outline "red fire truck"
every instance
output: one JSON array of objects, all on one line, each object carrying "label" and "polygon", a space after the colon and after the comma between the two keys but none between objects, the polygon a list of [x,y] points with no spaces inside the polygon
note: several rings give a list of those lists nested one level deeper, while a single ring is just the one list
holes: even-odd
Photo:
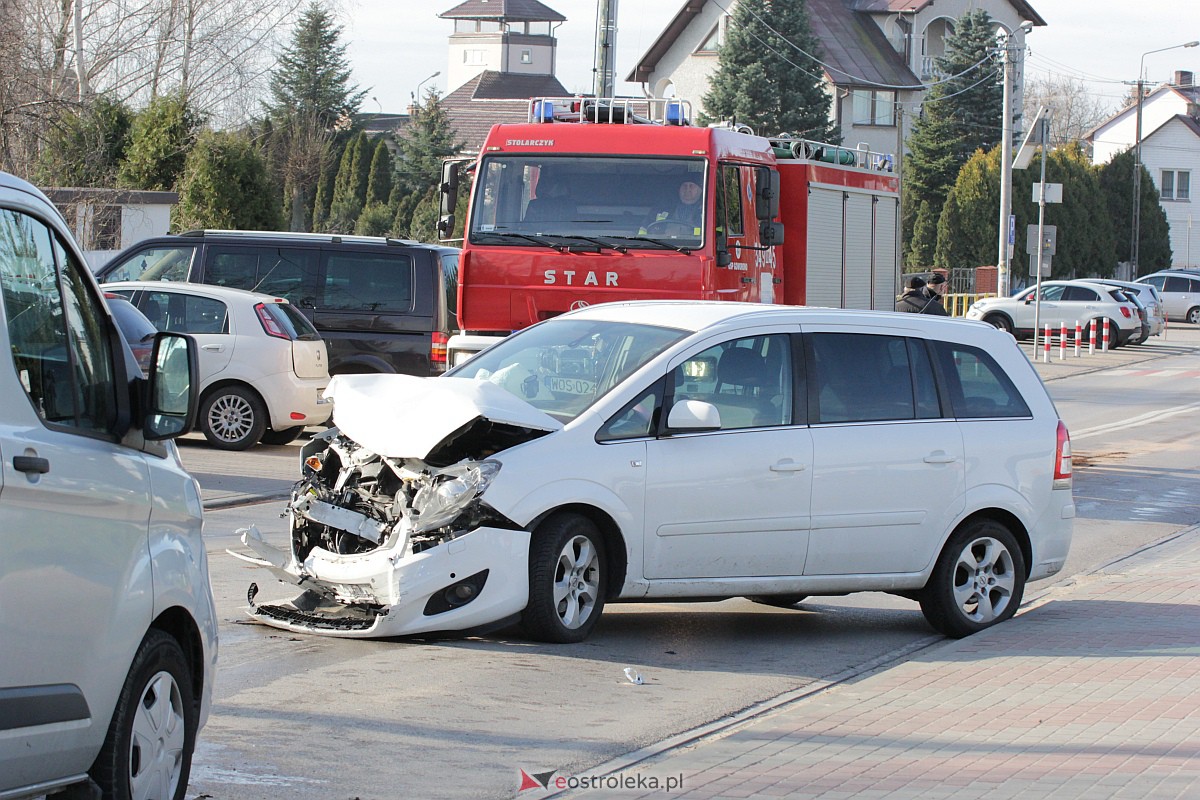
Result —
[{"label": "red fire truck", "polygon": [[[898,286],[898,230],[899,183],[889,155],[789,138],[769,139],[753,135],[743,126],[698,127],[687,124],[688,105],[681,101],[598,100],[575,97],[531,100],[528,124],[495,124],[477,160],[459,270],[459,324],[462,331],[449,344],[451,366],[505,334],[578,307],[619,299],[695,299],[892,309]],[[457,165],[448,162],[442,183],[442,235],[457,230],[452,212],[458,192]]]}]

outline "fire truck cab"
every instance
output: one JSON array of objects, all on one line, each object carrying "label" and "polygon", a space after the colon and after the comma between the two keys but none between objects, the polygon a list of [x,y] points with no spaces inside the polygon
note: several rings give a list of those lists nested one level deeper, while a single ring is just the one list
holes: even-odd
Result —
[{"label": "fire truck cab", "polygon": [[[891,157],[796,139],[770,140],[732,126],[699,127],[688,124],[690,107],[685,101],[603,100],[576,97],[532,99],[527,123],[494,125],[476,163],[459,273],[459,318],[463,333],[450,339],[450,364],[458,363],[500,336],[575,308],[621,299],[691,299],[804,304],[812,298],[822,305],[891,308],[897,284],[896,233],[899,182],[891,172]],[[457,183],[449,168],[443,183],[443,232],[452,232]],[[809,250],[822,261],[810,263]]]}]

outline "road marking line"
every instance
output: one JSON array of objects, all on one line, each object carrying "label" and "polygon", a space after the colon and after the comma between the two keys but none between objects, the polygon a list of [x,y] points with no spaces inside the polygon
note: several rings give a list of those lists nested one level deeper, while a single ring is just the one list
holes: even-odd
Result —
[{"label": "road marking line", "polygon": [[1070,436],[1073,441],[1103,433],[1109,433],[1139,426],[1144,424],[1197,410],[1200,410],[1200,402],[1149,412],[1128,419],[1071,432]]}]

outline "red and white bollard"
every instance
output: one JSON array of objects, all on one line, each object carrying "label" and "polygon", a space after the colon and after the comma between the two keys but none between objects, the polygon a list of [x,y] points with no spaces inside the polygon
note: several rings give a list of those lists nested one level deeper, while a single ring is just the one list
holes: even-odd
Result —
[{"label": "red and white bollard", "polygon": [[1082,330],[1081,323],[1077,320],[1075,324],[1074,356],[1078,358],[1080,356],[1080,352],[1082,335]]},{"label": "red and white bollard", "polygon": [[1110,340],[1110,320],[1106,317],[1103,322],[1102,352],[1108,352]]},{"label": "red and white bollard", "polygon": [[1096,321],[1094,318],[1090,321],[1089,332],[1089,355],[1094,354],[1096,341]]},{"label": "red and white bollard", "polygon": [[1043,347],[1043,362],[1048,363],[1050,359],[1051,339],[1051,328],[1049,324],[1045,324],[1044,328]]},{"label": "red and white bollard", "polygon": [[1066,345],[1068,336],[1066,323],[1062,321],[1060,329],[1059,354],[1059,361],[1065,360]]}]

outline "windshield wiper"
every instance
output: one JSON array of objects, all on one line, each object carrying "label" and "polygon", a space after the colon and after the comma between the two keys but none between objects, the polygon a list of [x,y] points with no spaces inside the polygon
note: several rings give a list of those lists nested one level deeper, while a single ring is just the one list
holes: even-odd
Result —
[{"label": "windshield wiper", "polygon": [[564,245],[551,242],[539,237],[522,233],[503,231],[488,231],[486,232],[478,232],[474,235],[481,236],[485,236],[496,237],[504,239],[517,238],[525,240],[544,247],[554,249],[560,252],[567,252],[568,248]]},{"label": "windshield wiper", "polygon": [[[575,234],[550,234],[552,235],[567,238],[571,238],[585,241],[596,245],[601,248],[606,248],[611,249],[623,254],[629,251],[627,247],[620,245],[615,245],[600,238]],[[605,237],[608,238],[618,238],[616,237]]]},{"label": "windshield wiper", "polygon": [[665,249],[670,249],[685,254],[690,254],[694,248],[679,246],[663,240],[642,236],[612,236],[608,238],[631,241],[647,242],[658,246]]}]

